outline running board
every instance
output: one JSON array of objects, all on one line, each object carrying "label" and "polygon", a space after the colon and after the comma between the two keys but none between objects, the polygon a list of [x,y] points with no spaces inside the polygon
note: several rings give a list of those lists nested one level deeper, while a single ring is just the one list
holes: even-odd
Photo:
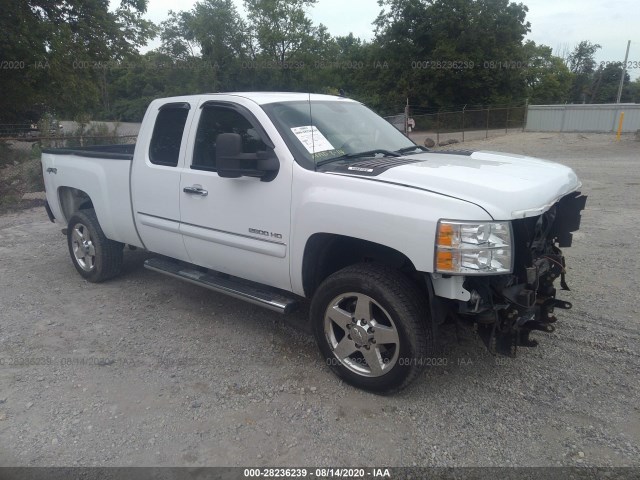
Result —
[{"label": "running board", "polygon": [[200,271],[198,267],[160,258],[152,258],[144,262],[145,268],[198,285],[211,290],[258,305],[283,314],[293,312],[298,306],[298,302],[293,296],[289,297],[285,293],[273,288],[238,278],[211,271]]}]

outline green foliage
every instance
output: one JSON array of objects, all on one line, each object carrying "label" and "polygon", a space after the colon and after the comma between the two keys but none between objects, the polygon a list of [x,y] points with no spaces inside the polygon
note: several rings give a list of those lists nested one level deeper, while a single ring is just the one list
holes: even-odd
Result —
[{"label": "green foliage", "polygon": [[[595,60],[595,54],[602,46],[586,41],[580,41],[567,59],[567,66],[574,75],[569,100],[575,103],[615,103],[622,73],[622,62],[601,62],[599,66]],[[625,73],[621,98],[621,102],[638,102],[635,88],[630,83],[630,76]]]},{"label": "green foliage", "polygon": [[636,103],[640,103],[640,78],[637,78],[634,82],[630,82],[624,89],[623,94],[623,100],[627,102]]},{"label": "green foliage", "polygon": [[573,80],[575,76],[560,58],[553,56],[551,48],[543,45],[537,45],[532,41],[527,41],[523,47],[526,68],[523,73],[526,87],[526,95],[530,104],[558,104],[568,102]]},{"label": "green foliage", "polygon": [[524,97],[524,86],[518,62],[522,62],[522,42],[531,25],[525,20],[527,9],[523,4],[511,3],[507,0],[435,0],[427,3],[416,0],[387,0],[382,3],[383,9],[375,22],[377,35],[375,40],[383,57],[404,60],[396,63],[387,76],[395,79],[410,103],[425,106],[436,106],[473,103],[508,103],[522,101]]},{"label": "green foliage", "polygon": [[263,59],[282,63],[288,60],[294,60],[297,54],[307,45],[312,44],[313,28],[312,23],[305,13],[305,8],[315,4],[317,0],[245,0],[244,4],[248,13],[248,17],[251,28],[251,34],[255,41],[259,54]]},{"label": "green foliage", "polygon": [[590,74],[594,72],[596,65],[594,57],[596,53],[602,46],[598,44],[593,44],[588,41],[581,41],[574,49],[568,58],[568,65],[572,73],[577,75],[584,74]]},{"label": "green foliage", "polygon": [[[0,79],[0,123],[36,122],[43,112],[55,112],[55,117],[76,118],[82,114],[102,120],[141,121],[149,102],[155,98],[205,92],[261,90],[308,91],[338,94],[342,91],[385,115],[401,112],[406,103],[426,109],[468,105],[548,103],[614,101],[621,70],[614,65],[598,66],[593,58],[600,46],[585,40],[579,43],[565,61],[555,56],[549,47],[524,40],[529,28],[526,5],[505,0],[380,0],[381,11],[374,22],[376,37],[369,43],[351,35],[333,37],[324,25],[314,25],[307,12],[318,0],[244,0],[245,18],[240,15],[233,0],[199,0],[188,11],[171,11],[159,28],[142,18],[148,0],[122,0],[114,10],[106,0],[27,0],[20,2],[0,0],[3,14],[0,18],[0,58],[24,61],[28,68],[4,71]],[[137,49],[159,33],[162,44],[157,50],[141,55]],[[638,99],[638,86],[626,81],[622,100]]]},{"label": "green foliage", "polygon": [[[616,103],[622,71],[622,62],[614,62],[601,65],[597,69],[593,74],[593,85],[591,93],[590,103]],[[627,90],[623,89],[623,96],[620,97],[622,102],[630,100]],[[625,72],[623,85],[628,85],[630,81],[629,74]]]},{"label": "green foliage", "polygon": [[105,75],[110,103],[110,108],[99,112],[96,116],[101,119],[140,122],[150,102],[155,98],[209,92],[219,90],[220,67],[202,58],[174,58],[167,54],[156,51],[152,51],[113,66]]},{"label": "green foliage", "polygon": [[570,98],[573,103],[585,103],[590,100],[593,94],[593,75],[596,67],[595,54],[602,47],[598,44],[593,44],[588,41],[581,41],[574,49],[567,59],[567,63],[569,68],[574,75],[574,81],[572,86]]},{"label": "green foliage", "polygon": [[123,0],[115,11],[109,10],[109,2],[104,0],[26,0],[18,2],[10,0],[0,0],[1,11],[0,20],[0,59],[18,63],[18,67],[5,70],[0,78],[0,122],[8,123],[37,121],[43,111],[55,111],[71,118],[78,113],[97,110],[103,100],[102,66],[109,62],[126,58],[136,53],[138,48],[155,35],[155,28],[151,22],[142,19],[142,15],[146,10],[146,0]]},{"label": "green foliage", "polygon": [[162,24],[161,38],[163,43],[160,52],[176,60],[180,60],[198,64],[197,60],[203,60],[212,66],[216,72],[210,78],[211,89],[215,91],[233,88],[238,79],[241,62],[247,59],[249,48],[249,40],[246,33],[247,29],[244,20],[240,17],[232,0],[202,0],[194,5],[193,10],[186,12],[170,12],[169,19]]},{"label": "green foliage", "polygon": [[37,88],[44,83],[45,79],[44,71],[37,69],[28,70],[26,66],[44,59],[47,53],[43,39],[47,34],[46,25],[32,9],[28,2],[18,2],[11,0],[0,0],[0,33],[0,60],[17,63],[18,68],[4,70],[0,76],[0,123],[15,123],[26,120],[37,121],[39,115],[38,108],[33,108],[43,99]]}]

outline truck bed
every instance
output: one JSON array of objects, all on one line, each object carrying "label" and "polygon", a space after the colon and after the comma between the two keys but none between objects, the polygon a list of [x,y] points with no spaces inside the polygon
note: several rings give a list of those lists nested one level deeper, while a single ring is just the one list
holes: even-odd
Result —
[{"label": "truck bed", "polygon": [[68,148],[57,148],[43,149],[42,154],[43,173],[48,203],[57,223],[66,226],[70,215],[77,206],[70,199],[78,196],[78,191],[90,198],[103,231],[109,239],[136,246],[143,246],[136,231],[131,204],[130,173],[134,154],[135,144],[125,144]]}]

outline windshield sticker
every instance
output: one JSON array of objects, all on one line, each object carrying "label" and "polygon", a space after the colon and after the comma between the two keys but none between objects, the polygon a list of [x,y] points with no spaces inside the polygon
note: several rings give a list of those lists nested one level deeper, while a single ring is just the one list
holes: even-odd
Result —
[{"label": "windshield sticker", "polygon": [[315,126],[302,126],[290,128],[294,134],[307,150],[311,154],[322,152],[330,150],[335,150],[333,146]]}]

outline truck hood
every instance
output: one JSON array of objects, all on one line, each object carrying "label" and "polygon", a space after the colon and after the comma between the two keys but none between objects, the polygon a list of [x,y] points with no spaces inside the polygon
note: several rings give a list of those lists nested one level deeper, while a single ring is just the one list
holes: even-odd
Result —
[{"label": "truck hood", "polygon": [[485,151],[475,152],[429,152],[403,157],[414,162],[388,169],[374,178],[379,181],[405,185],[446,195],[474,203],[483,208],[496,220],[506,220],[540,215],[562,197],[580,187],[581,183],[572,169],[557,163],[526,156]]}]

